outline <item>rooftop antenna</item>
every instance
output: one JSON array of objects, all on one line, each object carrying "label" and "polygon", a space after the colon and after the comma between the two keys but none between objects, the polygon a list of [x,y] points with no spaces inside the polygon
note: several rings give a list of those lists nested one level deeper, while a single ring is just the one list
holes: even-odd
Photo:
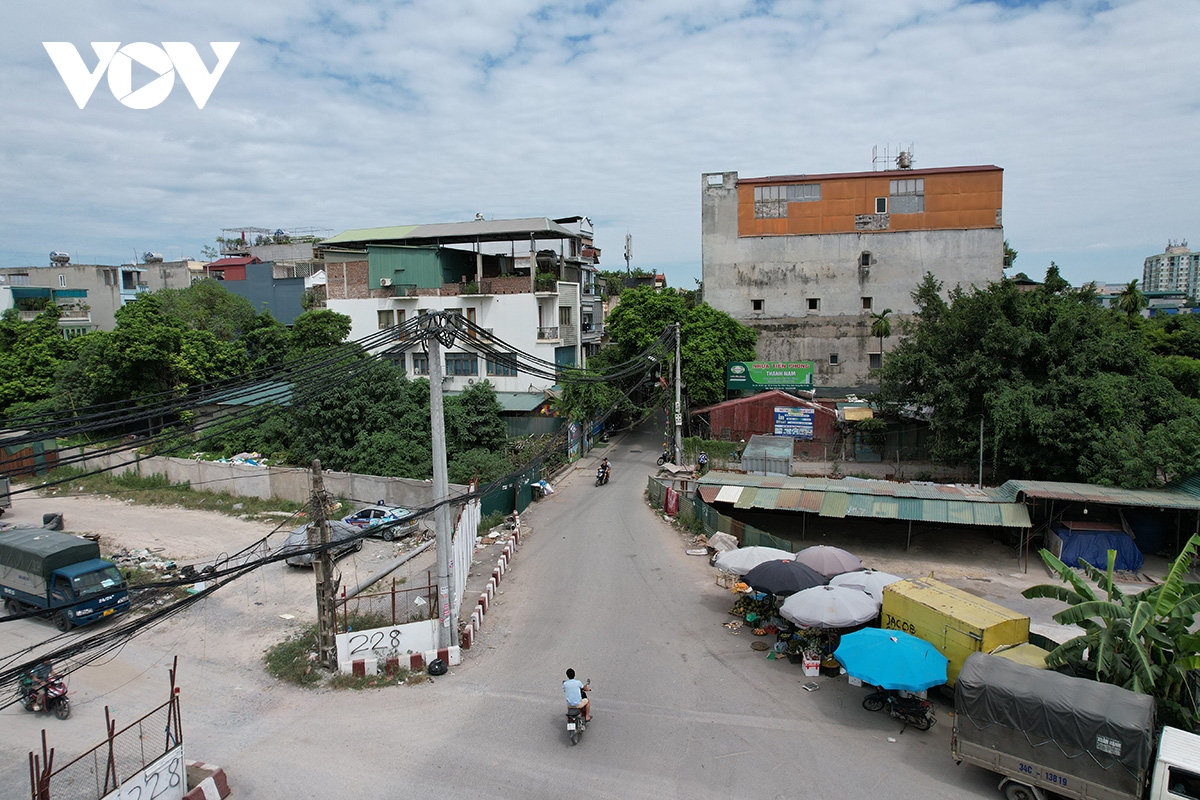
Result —
[{"label": "rooftop antenna", "polygon": [[625,239],[625,246],[624,257],[627,267],[627,276],[631,276],[631,271],[630,264],[632,257],[632,235],[627,232]]},{"label": "rooftop antenna", "polygon": [[881,171],[895,169],[907,170],[912,169],[915,162],[914,146],[911,142],[906,149],[901,144],[897,148],[897,153],[893,156],[890,145],[885,145],[882,155],[877,145],[872,148],[873,171]]}]

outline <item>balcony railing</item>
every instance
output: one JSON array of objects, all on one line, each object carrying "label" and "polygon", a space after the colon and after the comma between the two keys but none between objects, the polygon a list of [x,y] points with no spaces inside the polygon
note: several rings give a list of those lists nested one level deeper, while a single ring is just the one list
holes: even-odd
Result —
[{"label": "balcony railing", "polygon": [[556,327],[538,327],[537,341],[550,341],[559,339],[559,327],[555,326]]},{"label": "balcony railing", "polygon": [[482,280],[480,281],[471,281],[460,285],[459,291],[461,295],[493,295],[492,280]]},{"label": "balcony railing", "polygon": [[[59,325],[77,325],[81,323],[90,324],[90,311],[60,309]],[[41,312],[37,310],[19,310],[20,320],[27,322],[31,322],[35,320]]]},{"label": "balcony railing", "polygon": [[413,284],[393,284],[393,296],[398,297],[415,297],[416,295],[417,285]]}]

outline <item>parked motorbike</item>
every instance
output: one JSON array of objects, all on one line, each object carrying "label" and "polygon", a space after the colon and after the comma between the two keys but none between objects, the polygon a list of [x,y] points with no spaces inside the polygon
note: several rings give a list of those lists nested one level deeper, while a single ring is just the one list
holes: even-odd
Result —
[{"label": "parked motorbike", "polygon": [[665,448],[657,460],[657,464],[661,466],[669,462],[672,463],[676,463],[669,448]]},{"label": "parked motorbike", "polygon": [[600,486],[607,483],[609,480],[610,473],[602,467],[598,467],[596,477],[596,486]]},{"label": "parked motorbike", "polygon": [[37,692],[34,690],[31,679],[23,678],[17,692],[17,700],[27,711],[34,712],[53,712],[58,719],[65,720],[70,716],[70,703],[67,686],[63,680],[58,678],[52,679],[46,688],[44,705],[36,711],[34,707]]},{"label": "parked motorbike", "polygon": [[895,691],[878,688],[862,701],[862,707],[869,711],[879,711],[886,708],[889,715],[915,727],[919,730],[928,730],[937,721],[930,702],[917,697],[902,697]]}]

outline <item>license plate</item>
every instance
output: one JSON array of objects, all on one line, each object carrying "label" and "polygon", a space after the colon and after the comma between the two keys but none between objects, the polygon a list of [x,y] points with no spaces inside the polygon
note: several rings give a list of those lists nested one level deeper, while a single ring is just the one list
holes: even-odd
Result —
[{"label": "license plate", "polygon": [[115,610],[113,609],[106,609],[108,610],[104,610],[102,616],[107,616],[113,614]]},{"label": "license plate", "polygon": [[572,722],[568,722],[567,725],[567,730],[570,731],[575,731],[576,729],[576,723]]}]

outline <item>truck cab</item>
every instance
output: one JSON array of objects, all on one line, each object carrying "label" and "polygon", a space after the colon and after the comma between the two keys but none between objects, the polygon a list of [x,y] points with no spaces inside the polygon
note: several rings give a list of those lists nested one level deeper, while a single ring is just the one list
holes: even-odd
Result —
[{"label": "truck cab", "polygon": [[1161,732],[1158,750],[1147,800],[1200,800],[1200,736],[1170,727],[1164,727]]},{"label": "truck cab", "polygon": [[99,559],[92,559],[56,569],[53,573],[50,588],[51,606],[77,603],[63,612],[72,625],[83,625],[128,610],[130,601],[125,582],[117,568],[110,562]]}]

